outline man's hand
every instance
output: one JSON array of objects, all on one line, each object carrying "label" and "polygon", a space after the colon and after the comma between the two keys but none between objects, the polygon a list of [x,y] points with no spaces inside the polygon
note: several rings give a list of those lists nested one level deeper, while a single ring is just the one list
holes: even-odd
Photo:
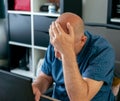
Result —
[{"label": "man's hand", "polygon": [[66,32],[62,29],[62,25],[61,27],[60,24],[56,22],[53,22],[50,26],[49,32],[50,34],[50,41],[51,43],[58,52],[62,55],[68,53],[68,50],[74,50],[74,34],[73,27],[69,24],[71,23],[67,23],[66,26],[68,30],[68,33],[64,33]]},{"label": "man's hand", "polygon": [[32,84],[33,94],[34,92],[35,97],[35,101],[39,101],[40,100],[40,96],[48,89],[53,82],[52,77],[48,76],[41,71],[39,75],[36,79]]},{"label": "man's hand", "polygon": [[33,93],[35,96],[35,101],[39,101],[40,100],[41,92],[40,92],[38,87],[34,82],[32,85]]}]

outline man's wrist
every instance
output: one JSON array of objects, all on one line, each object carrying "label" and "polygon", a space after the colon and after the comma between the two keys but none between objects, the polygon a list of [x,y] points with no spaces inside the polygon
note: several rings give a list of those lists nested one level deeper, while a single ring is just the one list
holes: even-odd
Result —
[{"label": "man's wrist", "polygon": [[69,51],[62,55],[62,59],[68,59],[66,60],[70,59],[70,60],[77,57],[76,56],[76,55],[74,50],[69,50]]}]

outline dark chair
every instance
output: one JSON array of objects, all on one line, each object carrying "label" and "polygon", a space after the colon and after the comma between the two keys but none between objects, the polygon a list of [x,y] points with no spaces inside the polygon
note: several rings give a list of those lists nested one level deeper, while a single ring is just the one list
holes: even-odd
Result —
[{"label": "dark chair", "polygon": [[[116,78],[116,80],[114,79],[113,83],[117,83],[114,85],[120,85],[120,63],[119,62],[115,62],[115,69],[114,74]],[[116,101],[120,101],[120,87],[118,93],[116,97]]]}]

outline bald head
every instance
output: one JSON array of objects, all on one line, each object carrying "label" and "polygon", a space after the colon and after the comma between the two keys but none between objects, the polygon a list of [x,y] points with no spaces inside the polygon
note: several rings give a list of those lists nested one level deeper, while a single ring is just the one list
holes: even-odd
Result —
[{"label": "bald head", "polygon": [[58,22],[66,33],[69,33],[66,25],[68,21],[73,27],[75,35],[76,34],[84,33],[84,24],[82,19],[77,15],[73,13],[67,12],[65,13],[64,13],[57,18],[56,22]]}]

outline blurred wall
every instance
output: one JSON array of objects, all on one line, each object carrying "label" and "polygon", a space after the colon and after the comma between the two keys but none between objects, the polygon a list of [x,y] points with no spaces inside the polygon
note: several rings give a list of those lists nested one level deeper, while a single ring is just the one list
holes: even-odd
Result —
[{"label": "blurred wall", "polygon": [[108,0],[83,0],[83,18],[86,23],[107,23],[107,12]]}]

